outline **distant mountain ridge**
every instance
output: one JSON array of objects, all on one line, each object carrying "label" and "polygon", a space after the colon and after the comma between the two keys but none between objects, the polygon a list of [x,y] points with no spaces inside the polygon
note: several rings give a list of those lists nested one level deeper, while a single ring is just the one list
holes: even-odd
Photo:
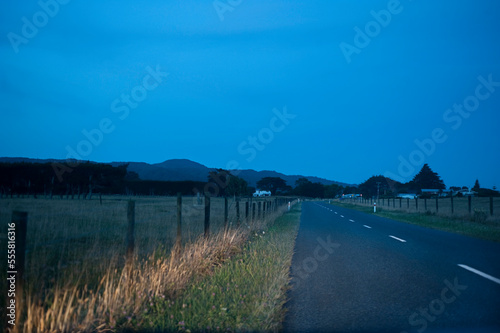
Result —
[{"label": "distant mountain ridge", "polygon": [[[160,163],[150,164],[143,162],[117,162],[105,163],[116,167],[125,164],[129,164],[128,171],[136,172],[142,180],[173,181],[207,181],[209,172],[218,169],[208,167],[199,163],[186,159],[171,159]],[[246,180],[250,186],[255,187],[258,181],[266,177],[279,177],[283,179],[291,186],[295,186],[295,182],[300,178],[306,178],[312,182],[317,182],[326,185],[335,184],[345,186],[357,186],[354,185],[312,176],[292,175],[287,175],[274,171],[257,171],[250,169],[244,170],[232,170],[234,174]],[[64,163],[66,160],[50,159],[12,158],[7,157],[1,157],[0,162],[5,163],[17,163],[21,162],[30,163],[50,163],[55,162]]]}]

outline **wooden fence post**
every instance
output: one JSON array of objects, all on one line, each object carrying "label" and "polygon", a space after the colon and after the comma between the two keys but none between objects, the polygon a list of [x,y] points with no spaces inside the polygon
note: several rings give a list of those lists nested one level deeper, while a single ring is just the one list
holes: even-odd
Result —
[{"label": "wooden fence post", "polygon": [[[26,242],[27,226],[28,212],[13,211],[11,220],[12,224],[8,226],[10,232],[14,231],[15,238],[15,242],[9,244],[14,244],[15,248],[15,265],[8,263],[8,277],[7,279],[9,284],[15,281],[15,326],[11,328],[16,332],[16,326],[20,328],[20,320],[22,316],[22,311],[24,307],[24,299],[23,295],[24,291],[24,278],[25,260]],[[7,311],[8,307],[13,307],[10,303],[11,297],[7,297],[6,316],[9,311]],[[12,281],[11,277],[16,279]],[[11,246],[8,246],[9,251]],[[9,316],[5,319],[8,320]]]},{"label": "wooden fence post", "polygon": [[177,193],[177,228],[176,243],[175,245],[178,250],[180,250],[180,247],[182,243],[182,195],[179,191],[179,193]]},{"label": "wooden fence post", "polygon": [[241,226],[240,225],[240,201],[238,197],[236,200],[236,215],[237,227]]},{"label": "wooden fence post", "polygon": [[263,204],[263,219],[265,219],[266,211],[267,201],[264,201]]},{"label": "wooden fence post", "polygon": [[252,221],[255,221],[256,205],[256,204],[254,201],[252,204]]},{"label": "wooden fence post", "polygon": [[453,216],[454,212],[454,206],[453,199],[453,195],[451,195],[450,199],[451,197],[451,213]]},{"label": "wooden fence post", "polygon": [[226,197],[224,197],[224,230],[227,230],[228,228],[228,198]]},{"label": "wooden fence post", "polygon": [[493,207],[493,197],[488,198],[490,199],[490,214],[492,217],[494,212]]},{"label": "wooden fence post", "polygon": [[204,235],[205,237],[209,237],[210,229],[210,205],[211,205],[210,201],[210,197],[207,192],[205,195],[205,210],[204,229]]},{"label": "wooden fence post", "polygon": [[407,198],[407,209],[409,209],[409,200],[411,199]]},{"label": "wooden fence post", "polygon": [[402,208],[402,198],[399,198],[399,208]]},{"label": "wooden fence post", "polygon": [[245,219],[248,223],[249,211],[249,201],[246,201],[245,204]]},{"label": "wooden fence post", "polygon": [[416,206],[416,210],[418,213],[418,198],[415,199]]},{"label": "wooden fence post", "polygon": [[262,204],[259,200],[258,205],[258,219],[262,218],[261,217],[261,210]]},{"label": "wooden fence post", "polygon": [[127,243],[126,260],[126,264],[130,270],[132,266],[134,251],[135,242],[134,237],[135,213],[135,201],[130,200],[128,201],[127,212],[128,227],[127,232]]},{"label": "wooden fence post", "polygon": [[436,212],[437,214],[439,209],[438,206],[438,197],[436,197]]},{"label": "wooden fence post", "polygon": [[468,199],[468,210],[469,214],[471,214],[471,210],[472,206],[471,203],[472,199],[471,201],[471,197],[469,194]]}]

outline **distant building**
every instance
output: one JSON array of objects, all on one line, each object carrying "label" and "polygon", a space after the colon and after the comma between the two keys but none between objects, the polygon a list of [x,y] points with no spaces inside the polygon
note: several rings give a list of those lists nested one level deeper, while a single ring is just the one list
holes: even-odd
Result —
[{"label": "distant building", "polygon": [[441,191],[442,190],[436,189],[422,189],[421,192],[422,195],[439,195]]},{"label": "distant building", "polygon": [[362,197],[362,194],[342,194],[342,199],[355,198]]},{"label": "distant building", "polygon": [[413,199],[417,198],[417,195],[412,193],[401,193],[397,195],[398,198]]}]

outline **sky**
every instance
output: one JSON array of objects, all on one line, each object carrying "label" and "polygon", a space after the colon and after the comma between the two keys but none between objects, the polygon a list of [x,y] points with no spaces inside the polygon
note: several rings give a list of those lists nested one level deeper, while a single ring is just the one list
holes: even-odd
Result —
[{"label": "sky", "polygon": [[201,0],[95,1],[60,0],[22,1],[5,0],[0,15],[0,157],[77,158],[101,162],[126,161],[157,163],[170,159],[186,158],[211,167],[235,169],[273,170],[287,174],[299,174],[358,184],[375,175],[384,175],[403,182],[410,181],[426,162],[441,177],[447,186],[472,186],[477,178],[483,188],[500,187],[500,32],[500,2],[493,0],[464,1],[448,0],[355,1],[351,0],[307,1],[287,0]]}]

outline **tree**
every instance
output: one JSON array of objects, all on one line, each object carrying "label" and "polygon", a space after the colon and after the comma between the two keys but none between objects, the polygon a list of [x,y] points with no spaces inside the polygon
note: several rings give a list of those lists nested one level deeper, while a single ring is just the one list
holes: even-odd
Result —
[{"label": "tree", "polygon": [[479,182],[477,178],[475,182],[475,183],[472,189],[475,191],[479,190],[481,188]]},{"label": "tree", "polygon": [[310,182],[307,178],[301,178],[296,181],[296,188],[294,189],[294,193],[301,196],[320,198],[323,198],[325,193],[325,187],[320,183],[314,183]]},{"label": "tree", "polygon": [[333,185],[326,185],[324,188],[324,197],[327,198],[334,198],[341,195],[343,190],[344,190],[343,186],[335,184],[331,184]]},{"label": "tree", "polygon": [[279,177],[266,177],[264,178],[263,178],[257,182],[257,187],[261,190],[265,190],[270,191],[274,195],[278,193],[282,193],[288,191],[289,187],[286,182],[286,181]]},{"label": "tree", "polygon": [[446,189],[446,187],[441,179],[437,173],[432,171],[428,164],[424,164],[422,168],[418,174],[414,177],[412,181],[409,182],[409,185],[412,189],[420,191],[423,189],[436,189],[441,190]]},{"label": "tree", "polygon": [[381,194],[391,195],[392,196],[402,188],[402,184],[398,182],[384,176],[379,175],[377,176],[373,176],[358,186],[358,192],[362,194],[363,196],[368,198],[372,197],[377,196],[378,192]]},{"label": "tree", "polygon": [[248,194],[248,183],[243,179],[239,177],[232,175],[230,175],[228,184],[225,190],[225,194],[229,196],[244,196]]},{"label": "tree", "polygon": [[216,169],[218,170],[209,172],[208,178],[208,182],[213,186],[209,187],[215,192],[210,194],[217,196],[224,196],[226,195],[225,191],[229,183],[230,178],[231,174],[230,171],[222,169]]},{"label": "tree", "polygon": [[295,185],[297,187],[311,183],[307,178],[303,177],[296,180]]}]

